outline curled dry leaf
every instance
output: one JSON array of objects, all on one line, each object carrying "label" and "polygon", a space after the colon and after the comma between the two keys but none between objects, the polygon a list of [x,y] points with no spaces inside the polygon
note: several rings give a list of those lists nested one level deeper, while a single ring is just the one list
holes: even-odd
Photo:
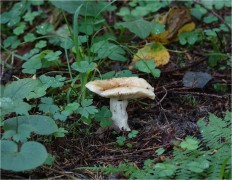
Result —
[{"label": "curled dry leaf", "polygon": [[133,59],[133,63],[135,63],[141,59],[144,60],[154,60],[155,64],[156,67],[167,64],[169,61],[170,57],[169,53],[165,47],[160,43],[148,43],[150,44],[146,44],[143,48],[139,49],[137,53],[134,55]]},{"label": "curled dry leaf", "polygon": [[178,41],[178,35],[182,33],[183,32],[187,32],[191,31],[195,29],[195,24],[192,20],[190,12],[187,8],[183,7],[173,6],[175,7],[171,7],[169,11],[165,13],[160,15],[155,21],[166,26],[166,31],[163,32],[159,34],[151,34],[151,36],[150,38],[156,42],[159,42],[163,44],[167,44],[171,42]]}]

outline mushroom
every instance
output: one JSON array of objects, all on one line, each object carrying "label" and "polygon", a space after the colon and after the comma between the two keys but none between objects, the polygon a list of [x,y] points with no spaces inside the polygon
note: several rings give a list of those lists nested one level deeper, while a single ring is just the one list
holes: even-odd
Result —
[{"label": "mushroom", "polygon": [[113,125],[117,127],[121,130],[130,131],[130,129],[127,122],[128,120],[128,115],[126,109],[126,108],[128,104],[128,99],[144,98],[149,97],[147,98],[153,99],[155,98],[154,89],[147,81],[141,78],[135,77],[125,77],[121,78],[115,78],[104,80],[99,80],[91,81],[86,84],[86,87],[91,91],[103,97],[110,98],[110,109],[112,113],[112,115]]}]

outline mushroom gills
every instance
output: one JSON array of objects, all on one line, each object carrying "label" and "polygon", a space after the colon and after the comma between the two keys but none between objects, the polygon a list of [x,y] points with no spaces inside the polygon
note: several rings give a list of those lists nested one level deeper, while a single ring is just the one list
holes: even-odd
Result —
[{"label": "mushroom gills", "polygon": [[127,120],[128,122],[128,115],[126,109],[128,104],[128,100],[120,100],[115,98],[111,98],[110,101],[110,109],[112,113],[112,118],[114,126],[118,127],[121,130],[127,131],[131,131],[131,128],[130,130]]}]

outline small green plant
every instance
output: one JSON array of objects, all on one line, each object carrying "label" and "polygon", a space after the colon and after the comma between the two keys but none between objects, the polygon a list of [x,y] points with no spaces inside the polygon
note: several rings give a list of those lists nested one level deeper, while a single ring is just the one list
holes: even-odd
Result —
[{"label": "small green plant", "polygon": [[[143,169],[137,169],[133,164],[128,162],[122,163],[116,167],[111,166],[105,167],[99,167],[91,168],[98,171],[102,171],[107,174],[112,173],[122,173],[130,179],[203,179],[201,178],[212,179],[216,178],[219,179],[231,179],[231,164],[232,160],[231,153],[231,123],[232,113],[228,111],[223,119],[218,117],[213,114],[209,114],[209,119],[206,123],[205,119],[199,119],[198,124],[202,137],[202,142],[195,137],[187,136],[184,141],[180,142],[174,142],[173,153],[173,159],[167,159],[163,162],[156,162],[153,160],[147,159],[144,163]],[[163,154],[165,150],[161,148],[155,151],[158,156]],[[126,138],[119,138],[120,142],[124,143]]]},{"label": "small green plant", "polygon": [[132,139],[136,137],[139,132],[137,130],[133,130],[129,133],[128,133],[127,137],[129,138],[127,138],[123,136],[118,136],[116,141],[119,146],[122,147],[126,145],[129,149],[130,148],[132,147],[132,144],[128,142],[128,143],[125,142],[129,139]]},{"label": "small green plant", "polygon": [[[29,141],[32,135],[32,134],[43,135],[50,135],[56,132],[58,128],[54,120],[48,116],[42,115],[29,115],[28,111],[32,108],[32,105],[24,101],[25,97],[28,100],[37,98],[43,96],[45,93],[37,90],[42,87],[43,84],[38,80],[26,78],[11,83],[1,87],[1,96],[0,100],[1,116],[1,123],[3,127],[4,132],[1,138],[1,168],[7,170],[20,171],[29,170],[37,167],[41,165],[47,160],[48,154],[45,147],[41,143],[34,141]],[[15,117],[5,119],[5,116],[11,114],[15,114]]]}]

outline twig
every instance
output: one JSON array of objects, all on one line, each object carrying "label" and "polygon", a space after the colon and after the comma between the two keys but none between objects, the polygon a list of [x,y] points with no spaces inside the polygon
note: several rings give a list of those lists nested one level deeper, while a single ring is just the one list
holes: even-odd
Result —
[{"label": "twig", "polygon": [[[72,179],[76,179],[76,177],[74,176],[69,175],[64,172],[62,172],[62,171],[51,168],[50,168],[46,166],[41,166],[45,169],[50,170],[54,172],[62,175],[68,177]],[[70,172],[69,171],[69,173],[70,173]]]},{"label": "twig", "polygon": [[227,98],[232,95],[228,94],[221,96],[213,94],[202,93],[198,92],[192,92],[186,91],[182,92],[178,91],[172,91],[172,93],[181,94],[189,94],[193,95],[206,96],[218,98],[222,98],[220,99],[225,98]]}]

